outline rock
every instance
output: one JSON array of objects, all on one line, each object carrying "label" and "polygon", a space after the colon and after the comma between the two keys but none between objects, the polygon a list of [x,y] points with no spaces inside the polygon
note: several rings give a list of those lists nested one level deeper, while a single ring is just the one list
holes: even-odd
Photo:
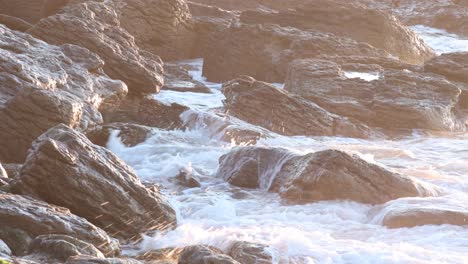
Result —
[{"label": "rock", "polygon": [[197,70],[189,67],[191,65],[182,65],[178,63],[167,63],[164,65],[165,73],[165,84],[163,88],[165,90],[171,90],[181,92],[211,93],[211,90],[201,82],[196,80],[189,74],[189,70]]},{"label": "rock", "polygon": [[141,48],[162,57],[165,61],[186,59],[191,57],[192,47],[194,38],[192,17],[186,2],[182,0],[113,0],[120,19],[120,25],[135,37],[136,44]]},{"label": "rock", "polygon": [[246,11],[241,14],[240,22],[250,24],[277,24],[283,27],[293,27],[308,31],[316,31],[334,33],[336,36],[349,38],[361,42],[368,43],[374,47],[384,50],[403,61],[409,63],[420,64],[435,56],[434,51],[415,33],[403,25],[396,19],[388,13],[378,10],[368,8],[349,2],[345,3],[335,0],[325,0],[321,1],[310,2],[298,9],[278,12],[256,11]]},{"label": "rock", "polygon": [[107,256],[112,256],[118,254],[120,250],[119,242],[106,234],[102,229],[98,228],[90,223],[85,219],[71,214],[68,209],[51,205],[28,197],[0,192],[0,221],[2,224],[0,227],[0,239],[7,243],[15,255],[24,255],[30,241],[30,237],[35,237],[40,235],[57,234],[68,235],[86,242],[92,244]]},{"label": "rock", "polygon": [[12,252],[8,246],[4,241],[0,239],[0,256],[5,255],[12,255]]},{"label": "rock", "polygon": [[2,167],[3,165],[4,170],[6,173],[7,177],[11,179],[16,177],[18,174],[22,166],[22,164],[15,164],[11,163],[9,164],[0,164]]},{"label": "rock", "polygon": [[39,20],[44,17],[52,14],[56,12],[68,2],[68,0],[17,0],[13,1],[9,0],[0,0],[0,14],[4,14],[12,16],[17,17],[30,23],[35,23]]},{"label": "rock", "polygon": [[[240,187],[253,189],[258,188],[268,189],[274,176],[275,170],[280,169],[282,164],[286,160],[291,157],[291,153],[284,149],[277,149],[273,150],[268,148],[258,147],[240,147],[242,148],[237,148],[220,157],[219,161],[219,165],[217,173],[217,177],[221,178],[233,185]],[[272,164],[276,164],[276,166],[272,166]]]},{"label": "rock", "polygon": [[227,255],[223,254],[220,250],[209,246],[199,245],[195,246],[189,246],[184,248],[181,253],[179,257],[178,264],[203,264],[207,263],[226,264],[241,264]]},{"label": "rock", "polygon": [[454,114],[454,110],[457,105],[461,91],[456,85],[439,76],[422,72],[396,69],[384,69],[380,72],[370,72],[378,76],[376,80],[366,81],[355,78],[347,78],[341,66],[334,62],[325,60],[306,59],[308,60],[297,60],[291,63],[284,89],[292,93],[302,96],[326,109],[332,109],[334,113],[359,121],[370,127],[382,128],[388,131],[406,131],[414,129],[422,129],[442,131],[463,131],[466,127],[459,122]]},{"label": "rock", "polygon": [[216,6],[228,10],[252,10],[260,8],[281,10],[294,8],[300,6],[309,0],[192,0],[192,2],[201,3],[207,5]]},{"label": "rock", "polygon": [[132,123],[141,125],[166,129],[178,129],[183,128],[184,124],[183,120],[179,116],[190,108],[176,103],[168,104],[159,101],[149,97],[128,97],[119,105],[118,109],[111,111],[107,111],[102,114],[106,123],[120,122],[127,123]]},{"label": "rock", "polygon": [[112,123],[106,125],[100,126],[93,130],[88,132],[86,135],[90,141],[94,144],[104,147],[106,147],[112,132],[114,131],[118,131],[116,136],[119,137],[123,144],[129,147],[137,145],[145,141],[151,134],[151,128],[149,127],[134,124],[122,123]]},{"label": "rock", "polygon": [[257,125],[279,134],[290,136],[300,135],[317,136],[329,136],[338,135],[356,137],[369,137],[372,133],[367,127],[336,115],[325,110],[317,105],[267,83],[257,81],[249,77],[243,77],[223,84],[223,93],[226,97],[224,104],[226,112],[249,123]]},{"label": "rock", "polygon": [[305,203],[326,200],[350,200],[362,203],[373,204],[381,204],[401,197],[432,196],[438,194],[438,190],[434,187],[422,183],[413,179],[387,170],[377,165],[369,163],[355,155],[350,155],[338,150],[326,150],[290,159],[284,163],[272,184],[271,191],[279,192],[282,198],[292,203]]},{"label": "rock", "polygon": [[401,199],[385,204],[379,217],[382,218],[379,222],[389,228],[393,228],[412,227],[426,225],[449,225],[468,226],[468,208],[463,204],[455,204],[451,202],[442,201],[442,199],[436,198],[428,199],[409,198],[405,199]]},{"label": "rock", "polygon": [[89,243],[80,240],[70,236],[64,235],[42,235],[35,238],[32,242],[29,248],[29,254],[40,254],[47,255],[56,260],[64,262],[71,256],[84,255],[88,255],[93,256],[99,258],[104,258],[104,255],[96,247]]},{"label": "rock", "polygon": [[147,251],[136,256],[134,256],[135,259],[140,260],[146,263],[159,263],[159,261],[163,264],[164,262],[162,261],[166,261],[169,263],[177,263],[177,260],[182,250],[181,248],[162,248],[164,249],[159,249]]},{"label": "rock", "polygon": [[179,173],[176,177],[176,178],[179,182],[181,184],[189,188],[196,188],[201,186],[200,181],[193,175],[191,171],[182,170],[181,169]]},{"label": "rock", "polygon": [[107,258],[105,259],[92,256],[80,255],[78,256],[74,256],[69,258],[65,263],[66,264],[143,264],[143,263],[137,260],[128,258]]},{"label": "rock", "polygon": [[143,50],[139,49],[134,40],[134,37],[121,27],[118,14],[109,1],[101,2],[88,1],[88,2],[69,5],[62,9],[60,13],[43,19],[27,32],[50,43],[55,44],[61,44],[68,43],[82,46],[98,54],[105,61],[104,70],[107,74],[113,78],[122,80],[128,85],[130,93],[135,94],[145,94],[158,92],[163,84],[163,75],[162,63],[159,57]]},{"label": "rock", "polygon": [[172,227],[176,222],[175,212],[160,193],[149,190],[143,186],[133,170],[107,149],[93,144],[82,134],[63,125],[58,125],[45,133],[35,141],[21,170],[20,175],[12,185],[15,192],[38,198],[51,203],[69,208],[73,213],[83,217],[115,236],[126,238],[138,238],[141,233],[156,229],[160,230]]},{"label": "rock", "polygon": [[0,24],[3,24],[9,28],[13,30],[24,32],[26,31],[33,26],[33,25],[25,21],[20,18],[15,17],[6,15],[0,14]]},{"label": "rock", "polygon": [[449,53],[443,54],[429,61],[424,65],[424,69],[426,72],[430,72],[442,75],[446,77],[447,79],[458,82],[462,82],[468,84],[468,52],[456,52],[454,53]]},{"label": "rock", "polygon": [[234,259],[239,262],[245,264],[273,264],[273,259],[271,254],[266,252],[265,249],[268,247],[265,245],[259,244],[242,241],[235,241],[231,247],[229,255]]},{"label": "rock", "polygon": [[385,51],[379,50],[365,43],[359,43],[348,38],[341,38],[329,33],[302,31],[291,27],[286,28],[275,25],[256,25],[234,24],[228,28],[213,34],[209,45],[204,53],[204,62],[203,73],[210,81],[221,82],[234,79],[241,75],[249,75],[261,81],[284,83],[287,71],[287,66],[292,60],[300,58],[314,58],[324,55],[355,55],[377,57],[389,55]]},{"label": "rock", "polygon": [[23,161],[27,150],[30,146],[32,141],[49,128],[62,123],[79,130],[84,130],[102,122],[102,117],[99,111],[121,100],[127,93],[127,86],[120,81],[112,80],[105,75],[102,70],[104,63],[97,55],[84,48],[72,45],[54,46],[34,38],[30,35],[10,30],[0,24],[0,55],[2,59],[0,66],[1,71],[0,80],[0,134],[0,160],[7,163],[15,163]]}]

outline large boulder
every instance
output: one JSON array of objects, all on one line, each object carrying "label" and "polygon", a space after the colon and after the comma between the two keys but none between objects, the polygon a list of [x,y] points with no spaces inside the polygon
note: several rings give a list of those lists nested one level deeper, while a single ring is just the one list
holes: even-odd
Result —
[{"label": "large boulder", "polygon": [[253,78],[247,77],[243,77],[223,84],[223,93],[226,97],[224,104],[226,112],[249,123],[260,126],[277,133],[289,136],[301,135],[316,136],[330,136],[337,135],[357,137],[369,137],[372,133],[367,127],[331,113],[315,104],[295,95],[289,93],[270,84],[254,80]]},{"label": "large boulder", "polygon": [[159,193],[144,187],[132,169],[107,149],[93,144],[82,134],[63,125],[59,125],[49,130],[35,141],[21,170],[12,187],[15,192],[38,198],[51,203],[69,208],[74,213],[85,218],[104,229],[114,236],[129,238],[138,238],[139,234],[153,230],[170,228],[176,223],[175,213],[163,196]]},{"label": "large boulder", "polygon": [[84,130],[102,122],[102,117],[99,111],[111,107],[119,102],[127,93],[127,86],[120,81],[112,80],[105,75],[102,69],[104,62],[95,54],[84,48],[73,45],[54,46],[34,38],[30,35],[11,30],[0,25],[0,86],[0,146],[0,159],[4,162],[19,162],[24,159],[26,151],[30,146],[32,141],[49,128],[62,123],[79,130]]},{"label": "large boulder", "polygon": [[360,43],[348,38],[339,37],[330,33],[325,33],[313,31],[303,31],[294,28],[268,24],[264,25],[250,25],[233,23],[229,28],[221,30],[212,34],[210,42],[204,53],[204,62],[203,73],[209,80],[220,82],[236,78],[240,75],[248,75],[262,81],[283,83],[287,72],[288,63],[295,59],[302,58],[315,58],[322,55],[351,55],[372,56],[388,56],[387,52],[375,48],[365,43]]},{"label": "large boulder", "polygon": [[382,128],[391,131],[396,131],[416,129],[423,129],[443,131],[459,130],[463,131],[466,127],[456,119],[454,111],[458,103],[461,92],[459,87],[438,75],[417,71],[394,69],[386,69],[379,67],[372,70],[373,64],[359,65],[362,69],[356,68],[351,70],[376,75],[375,79],[370,81],[357,78],[347,78],[346,73],[346,67],[332,61],[320,59],[307,59],[305,60],[297,60],[291,63],[284,89],[292,93],[302,96],[326,109],[332,109],[334,113],[357,120],[371,127]]},{"label": "large boulder", "polygon": [[84,3],[72,4],[64,7],[60,13],[43,19],[27,32],[50,43],[55,44],[63,44],[67,43],[79,45],[99,54],[105,62],[104,69],[107,74],[113,78],[123,80],[129,87],[130,93],[137,94],[156,93],[163,86],[162,63],[159,57],[149,52],[140,49],[136,44],[133,36],[121,27],[118,13],[113,6],[113,2],[104,1],[100,2],[89,1]]},{"label": "large boulder", "polygon": [[427,198],[423,199],[419,198],[412,198],[400,199],[395,201],[391,201],[384,205],[381,211],[377,217],[377,221],[390,228],[395,228],[412,227],[426,225],[449,225],[468,226],[468,207],[464,204],[455,202],[437,197],[431,199]]},{"label": "large boulder", "polygon": [[[244,147],[233,150],[220,159],[220,166],[218,170],[218,177],[225,177],[230,179],[231,184],[248,181],[252,178],[261,177],[264,183],[258,186],[273,192],[278,192],[282,198],[293,204],[298,204],[326,200],[352,200],[358,202],[372,204],[381,204],[402,197],[429,196],[438,194],[439,190],[432,186],[413,179],[387,170],[377,165],[369,163],[355,155],[350,155],[344,152],[336,150],[328,150],[302,155],[293,154],[281,149],[271,149],[251,147]],[[242,161],[237,161],[234,157],[242,157]],[[247,163],[255,163],[256,167]],[[246,167],[254,167],[247,170]],[[231,180],[235,177],[236,181]]]},{"label": "large boulder", "polygon": [[26,254],[23,248],[27,249],[31,238],[42,235],[55,234],[67,235],[81,240],[91,244],[106,255],[111,256],[118,254],[120,250],[119,242],[109,236],[101,229],[90,223],[85,219],[72,214],[68,209],[51,205],[28,197],[0,192],[0,221],[2,224],[0,227],[0,239],[4,240],[10,247],[15,255],[19,255]]},{"label": "large boulder", "polygon": [[213,247],[201,245],[194,246],[189,246],[184,248],[180,254],[178,264],[203,264],[207,263],[226,264],[240,264],[239,262],[233,259],[229,256],[224,254],[221,250]]},{"label": "large boulder", "polygon": [[246,242],[247,241],[235,241],[231,246],[229,253],[230,256],[237,261],[244,264],[273,264],[273,258],[271,254],[266,251],[267,246],[262,244]]},{"label": "large boulder", "polygon": [[333,33],[337,36],[350,38],[360,42],[368,43],[377,48],[384,50],[403,61],[410,63],[419,64],[435,56],[434,51],[418,36],[408,28],[402,25],[396,18],[385,12],[378,10],[368,8],[353,3],[334,0],[319,1],[311,2],[298,9],[278,12],[258,11],[244,11],[240,18],[241,23],[256,24],[277,24],[284,27],[290,26],[304,30],[327,32]]}]

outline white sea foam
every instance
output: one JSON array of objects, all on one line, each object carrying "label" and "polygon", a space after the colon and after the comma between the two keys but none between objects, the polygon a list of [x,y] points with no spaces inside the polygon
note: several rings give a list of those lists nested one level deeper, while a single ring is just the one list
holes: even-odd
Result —
[{"label": "white sea foam", "polygon": [[[302,205],[284,205],[277,194],[267,192],[266,188],[251,190],[231,186],[215,176],[219,157],[231,150],[232,145],[219,140],[219,132],[226,126],[223,118],[211,110],[221,105],[222,96],[216,93],[198,96],[190,93],[164,92],[155,98],[169,102],[176,102],[188,105],[194,109],[182,116],[188,126],[187,131],[167,131],[154,129],[151,136],[143,143],[133,147],[125,147],[113,132],[107,147],[133,167],[143,180],[161,183],[167,188],[163,190],[167,195],[178,214],[178,227],[172,231],[145,238],[141,245],[141,250],[199,244],[208,244],[227,250],[233,240],[243,240],[267,244],[275,257],[273,263],[468,263],[468,228],[448,225],[393,229],[388,229],[380,224],[385,211],[382,207],[362,204],[349,201],[327,201]],[[287,137],[270,133],[268,137],[258,141],[258,146],[283,147],[295,153],[302,154],[330,148],[337,149],[360,155],[367,160],[396,171],[442,187],[447,192],[443,197],[431,198],[420,198],[419,206],[430,206],[433,201],[440,207],[468,204],[468,135],[428,135],[417,133],[410,137],[393,140],[368,140],[337,137]],[[171,181],[181,169],[188,167],[201,179],[201,188],[181,189]],[[408,204],[406,198],[390,202],[394,209]],[[203,81],[200,71],[192,74]],[[266,181],[261,185],[268,186],[270,178],[265,177]],[[275,165],[273,163],[269,174],[274,174]],[[200,61],[189,61],[195,64]]]},{"label": "white sea foam", "polygon": [[455,34],[453,34],[441,29],[437,29],[421,25],[417,25],[410,28],[423,38],[422,39],[439,54],[463,51],[468,51],[468,38],[464,38]]}]

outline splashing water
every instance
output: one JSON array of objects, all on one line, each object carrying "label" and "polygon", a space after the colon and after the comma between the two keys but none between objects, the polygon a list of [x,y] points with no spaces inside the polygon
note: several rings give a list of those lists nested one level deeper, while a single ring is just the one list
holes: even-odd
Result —
[{"label": "splashing water", "polygon": [[[231,186],[215,176],[220,156],[230,151],[234,147],[229,143],[219,140],[220,119],[216,119],[213,109],[221,106],[224,98],[219,90],[220,85],[210,84],[213,94],[182,93],[164,90],[154,98],[169,103],[177,102],[193,108],[182,115],[190,128],[186,131],[168,131],[153,129],[153,135],[143,143],[133,147],[125,147],[114,132],[111,136],[108,147],[133,167],[142,179],[163,184],[165,191],[176,211],[179,221],[178,227],[171,231],[146,237],[140,246],[140,250],[201,244],[209,244],[224,250],[228,249],[232,241],[241,240],[266,244],[274,257],[274,263],[468,263],[468,228],[448,225],[436,226],[429,225],[411,228],[389,229],[381,225],[384,211],[380,206],[367,205],[349,201],[326,201],[302,205],[284,205],[277,194],[267,192],[268,181],[262,184],[266,187],[258,190],[249,190]],[[462,207],[468,205],[468,135],[447,134],[443,135],[430,135],[416,133],[412,136],[395,140],[367,140],[336,137],[288,137],[272,133],[269,137],[260,140],[257,145],[286,148],[295,153],[302,154],[330,148],[338,149],[357,154],[369,161],[406,175],[440,186],[445,192],[444,196],[433,198],[421,198],[410,203],[403,198],[389,202],[391,208],[414,206]],[[201,181],[201,188],[181,189],[171,181],[178,173],[180,169],[189,167]],[[198,67],[199,71],[190,71],[193,77],[205,82],[201,74],[201,59],[184,62]],[[274,168],[263,177],[270,182],[276,172]]]}]

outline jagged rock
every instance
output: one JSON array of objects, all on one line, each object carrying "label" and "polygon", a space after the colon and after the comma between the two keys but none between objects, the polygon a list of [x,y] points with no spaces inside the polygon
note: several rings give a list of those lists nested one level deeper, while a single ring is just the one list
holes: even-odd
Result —
[{"label": "jagged rock", "polygon": [[308,60],[297,60],[291,63],[284,89],[292,93],[297,94],[337,114],[357,120],[370,127],[382,128],[391,131],[422,129],[445,131],[450,130],[465,130],[465,126],[459,122],[454,114],[454,110],[457,105],[461,92],[460,88],[445,79],[433,74],[415,71],[395,69],[384,69],[380,72],[371,71],[374,75],[379,75],[376,80],[368,81],[356,78],[347,78],[341,66],[334,62],[327,60],[306,59]]},{"label": "jagged rock", "polygon": [[207,263],[226,264],[240,264],[239,262],[233,259],[229,256],[222,253],[222,251],[216,248],[208,246],[200,245],[190,246],[184,248],[180,254],[178,264],[203,264]]},{"label": "jagged rock", "polygon": [[165,261],[170,264],[175,263],[177,263],[177,260],[182,250],[181,248],[164,248],[162,249],[150,250],[140,254],[136,256],[134,256],[135,259],[140,260],[146,263],[150,263],[165,264],[164,260]]},{"label": "jagged rock", "polygon": [[184,123],[179,116],[184,112],[190,108],[176,103],[166,104],[152,98],[128,97],[122,102],[116,110],[103,112],[103,116],[106,123],[118,122],[139,124],[139,125],[169,129],[178,129],[183,128]]},{"label": "jagged rock", "polygon": [[447,224],[451,225],[468,226],[468,208],[463,204],[457,204],[452,201],[447,202],[442,200],[441,198],[424,199],[412,198],[408,198],[406,199],[400,199],[395,201],[391,201],[384,205],[380,217],[382,218],[380,222],[389,228],[393,228],[412,227],[426,225],[442,225]]},{"label": "jagged rock", "polygon": [[159,57],[149,52],[139,49],[135,43],[133,36],[120,26],[119,16],[113,6],[111,2],[100,2],[88,1],[88,2],[69,5],[63,8],[61,12],[55,15],[43,19],[27,32],[50,43],[55,44],[61,44],[68,43],[83,46],[96,53],[105,61],[104,69],[107,74],[113,78],[122,80],[128,85],[130,93],[139,94],[156,93],[163,86],[162,63]]},{"label": "jagged rock", "polygon": [[468,52],[456,52],[454,53],[447,53],[437,57],[429,61],[424,65],[424,69],[426,72],[430,72],[442,75],[446,77],[447,79],[468,84]]},{"label": "jagged rock", "polygon": [[229,255],[234,259],[239,262],[245,264],[273,264],[273,259],[271,254],[265,251],[266,245],[259,244],[242,241],[235,241],[231,247]]},{"label": "jagged rock", "polygon": [[[438,189],[430,185],[423,184],[413,179],[387,170],[377,165],[369,163],[354,155],[353,156],[337,150],[328,150],[302,155],[293,154],[283,149],[272,148],[243,147],[234,150],[220,158],[220,164],[217,175],[228,180],[233,184],[248,182],[258,177],[261,183],[258,187],[279,193],[282,198],[293,204],[298,204],[326,200],[351,200],[362,203],[379,204],[402,197],[429,196],[438,194]],[[256,164],[256,166],[250,166],[249,163]],[[257,187],[252,185],[248,187]]]},{"label": "jagged rock", "polygon": [[[245,188],[259,188],[268,189],[274,176],[275,169],[279,169],[283,161],[289,158],[292,155],[286,149],[277,149],[274,151],[268,148],[256,147],[249,147],[247,148],[238,148],[220,157],[219,162],[219,167],[217,173],[217,177],[221,178],[233,185]],[[274,164],[278,164],[278,166],[271,166]]]},{"label": "jagged rock", "polygon": [[79,256],[74,256],[69,258],[65,263],[66,264],[143,264],[143,263],[137,260],[129,258],[100,258],[92,256],[81,255]]},{"label": "jagged rock", "polygon": [[133,170],[107,149],[93,144],[82,134],[63,125],[58,125],[45,133],[35,141],[21,170],[19,175],[12,184],[14,191],[44,200],[50,203],[67,207],[74,213],[85,218],[109,232],[113,236],[128,238],[138,238],[140,234],[151,230],[171,228],[177,220],[174,211],[160,193],[148,189],[143,186]]},{"label": "jagged rock", "polygon": [[6,15],[0,14],[0,24],[3,24],[9,28],[13,30],[24,32],[26,31],[33,26],[33,25],[25,21],[20,18],[15,17]]},{"label": "jagged rock", "polygon": [[385,51],[379,50],[365,43],[359,43],[351,39],[338,37],[330,33],[303,31],[291,27],[286,28],[275,25],[256,25],[234,24],[227,29],[214,33],[204,55],[204,61],[203,74],[211,81],[220,82],[234,79],[241,75],[248,75],[262,81],[283,83],[286,76],[288,63],[297,58],[313,58],[323,55],[354,55],[384,57],[388,55]]},{"label": "jagged rock", "polygon": [[[118,254],[120,250],[119,242],[109,236],[101,229],[93,225],[83,218],[71,214],[68,209],[51,205],[28,197],[0,192],[0,221],[2,224],[0,227],[0,239],[4,240],[9,246],[15,255],[24,255],[30,242],[31,237],[35,237],[40,235],[57,234],[69,235],[93,245],[106,255],[111,256]],[[61,193],[64,193],[62,189]]]},{"label": "jagged rock", "polygon": [[337,135],[357,137],[367,137],[373,134],[367,127],[331,113],[315,104],[298,97],[267,83],[257,81],[249,77],[243,77],[223,84],[223,93],[226,97],[224,104],[226,112],[247,122],[253,124],[260,126],[277,133],[290,136],[298,135],[321,136],[330,136]]},{"label": "jagged rock", "polygon": [[431,196],[439,192],[430,185],[425,185],[413,179],[387,170],[377,165],[369,163],[355,155],[350,155],[337,150],[326,150],[290,159],[284,163],[272,184],[271,190],[280,193],[281,197],[293,203],[304,203],[325,200],[342,200],[347,199],[362,203],[379,204],[402,197]]},{"label": "jagged rock", "polygon": [[72,45],[54,46],[34,38],[30,35],[10,30],[0,24],[0,55],[3,59],[0,63],[0,118],[1,122],[0,127],[0,159],[4,162],[19,162],[23,160],[26,152],[32,141],[49,128],[61,123],[80,130],[84,130],[103,121],[99,111],[121,100],[127,93],[127,86],[120,81],[110,79],[101,71],[104,63],[97,55],[84,48]]},{"label": "jagged rock", "polygon": [[93,256],[99,258],[105,258],[102,252],[101,252],[93,245],[89,243],[85,242],[73,237],[66,235],[56,235],[42,235],[35,238],[31,243],[29,249],[29,254],[35,254],[46,255],[50,257],[59,261],[66,261],[69,257],[73,256],[82,255],[86,255]]},{"label": "jagged rock", "polygon": [[179,182],[181,184],[189,188],[193,188],[200,187],[201,185],[198,179],[193,175],[191,171],[182,170],[181,169],[179,173],[176,177],[176,178]]},{"label": "jagged rock", "polygon": [[389,14],[385,12],[364,7],[353,3],[333,0],[322,0],[308,3],[300,8],[293,10],[277,12],[257,11],[246,11],[241,14],[240,22],[250,24],[277,24],[284,27],[291,26],[302,30],[311,31],[329,32],[341,37],[346,37],[361,42],[368,43],[377,48],[384,50],[403,61],[408,63],[419,64],[435,56],[434,52],[419,36],[403,25],[399,21]]},{"label": "jagged rock", "polygon": [[102,147],[106,147],[112,132],[113,131],[119,131],[117,135],[121,140],[121,142],[127,146],[131,147],[139,144],[145,141],[151,134],[151,128],[149,127],[134,124],[122,123],[113,123],[100,126],[93,130],[88,132],[86,135],[91,142]]},{"label": "jagged rock", "polygon": [[195,70],[190,68],[190,65],[182,65],[178,63],[167,63],[164,65],[165,73],[165,84],[163,88],[165,90],[171,90],[181,92],[211,93],[211,90],[205,85],[199,81],[193,79],[193,77],[189,74],[188,70]]}]

